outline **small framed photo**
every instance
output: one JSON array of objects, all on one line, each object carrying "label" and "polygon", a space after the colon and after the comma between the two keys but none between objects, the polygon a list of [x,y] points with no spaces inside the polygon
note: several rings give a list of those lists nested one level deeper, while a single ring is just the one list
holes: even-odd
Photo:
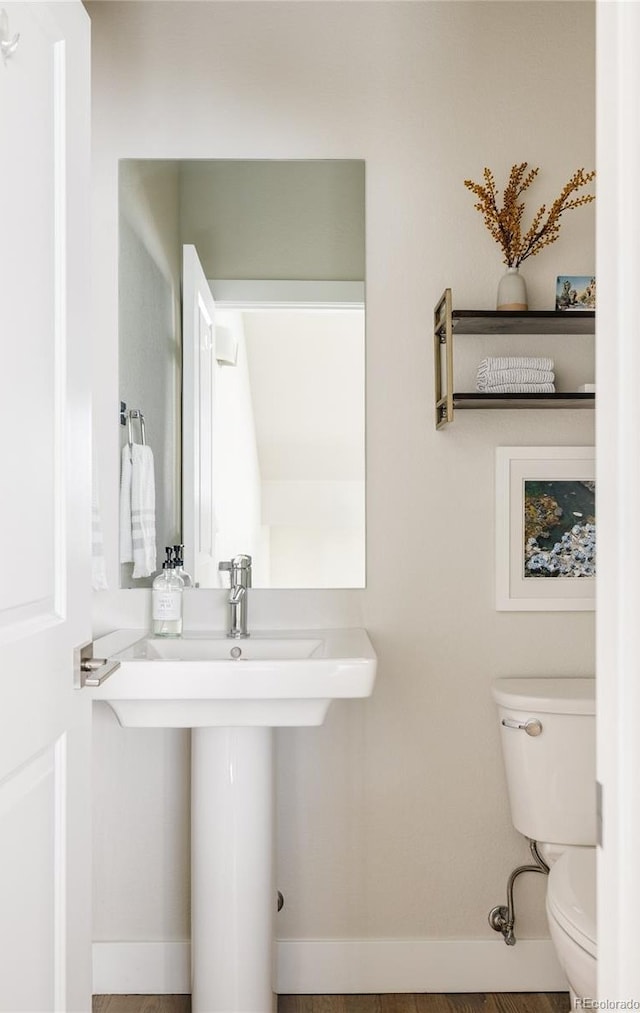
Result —
[{"label": "small framed photo", "polygon": [[596,310],[596,281],[594,276],[558,276],[556,286],[555,308],[560,311],[591,310]]},{"label": "small framed photo", "polygon": [[532,611],[593,610],[595,605],[596,539],[595,486],[595,455],[593,447],[497,447],[496,452],[496,609]]}]

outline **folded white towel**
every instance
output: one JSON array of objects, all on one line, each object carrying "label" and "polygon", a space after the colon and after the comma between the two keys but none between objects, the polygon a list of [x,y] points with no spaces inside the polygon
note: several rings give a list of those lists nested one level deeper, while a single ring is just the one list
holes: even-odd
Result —
[{"label": "folded white towel", "polygon": [[554,383],[555,375],[553,371],[545,371],[532,369],[513,368],[500,370],[488,371],[482,374],[478,373],[476,386],[479,391],[483,391],[498,384],[549,383]]},{"label": "folded white towel", "polygon": [[97,489],[94,483],[92,502],[92,588],[95,590],[108,590],[108,584],[106,576],[106,567],[104,555],[103,537],[100,510]]},{"label": "folded white towel", "polygon": [[521,356],[523,357],[488,357],[482,360],[478,367],[478,375],[483,375],[488,372],[510,369],[530,369],[548,372],[554,370],[554,359],[547,357]]},{"label": "folded white towel", "polygon": [[120,492],[120,563],[133,562],[132,526],[131,521],[131,499],[132,465],[131,447],[127,444],[122,448],[121,461]]},{"label": "folded white towel", "polygon": [[502,383],[489,386],[483,389],[483,393],[555,393],[555,385],[552,383]]},{"label": "folded white towel", "polygon": [[153,455],[150,447],[138,444],[126,445],[122,451],[121,487],[120,492],[120,562],[134,562],[133,577],[137,579],[151,575],[156,568],[155,511],[155,488]]}]

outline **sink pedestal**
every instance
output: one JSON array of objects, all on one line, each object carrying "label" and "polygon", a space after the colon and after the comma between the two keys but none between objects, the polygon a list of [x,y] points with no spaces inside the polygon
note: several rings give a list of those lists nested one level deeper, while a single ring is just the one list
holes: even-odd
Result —
[{"label": "sink pedestal", "polygon": [[276,898],[273,871],[273,733],[270,727],[213,727],[192,729],[191,848],[191,952],[193,1013],[273,1013],[276,1000],[272,988],[273,962],[273,926]]},{"label": "sink pedestal", "polygon": [[333,700],[367,698],[373,690],[377,658],[364,629],[305,630],[260,632],[238,643],[218,631],[186,632],[182,638],[162,640],[140,631],[117,630],[93,644],[96,654],[120,663],[107,680],[88,690],[94,700],[108,702],[124,728],[192,728],[191,885],[192,917],[192,1013],[276,1013],[273,989],[273,934],[276,894],[273,872],[273,727],[321,726]]}]

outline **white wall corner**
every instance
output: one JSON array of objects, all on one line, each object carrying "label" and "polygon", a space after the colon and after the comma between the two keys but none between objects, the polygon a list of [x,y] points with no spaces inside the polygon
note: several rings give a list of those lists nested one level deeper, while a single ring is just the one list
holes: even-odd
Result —
[{"label": "white wall corner", "polygon": [[[276,973],[275,990],[280,994],[327,994],[555,991],[568,991],[566,979],[559,966],[550,939],[520,940],[515,947],[507,947],[501,939],[491,940],[280,940],[276,942]],[[190,992],[190,947],[187,941],[162,942],[98,942],[93,945],[94,994],[182,994]]]}]

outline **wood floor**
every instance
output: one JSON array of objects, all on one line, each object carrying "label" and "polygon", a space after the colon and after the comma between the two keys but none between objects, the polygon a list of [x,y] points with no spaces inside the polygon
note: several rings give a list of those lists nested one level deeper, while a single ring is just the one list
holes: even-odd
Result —
[{"label": "wood floor", "polygon": [[[568,1013],[571,1007],[568,992],[556,993],[511,993],[403,994],[329,996],[278,996],[278,1013]],[[96,995],[93,999],[93,1013],[191,1013],[191,1004],[189,995],[157,996],[127,995]]]}]

